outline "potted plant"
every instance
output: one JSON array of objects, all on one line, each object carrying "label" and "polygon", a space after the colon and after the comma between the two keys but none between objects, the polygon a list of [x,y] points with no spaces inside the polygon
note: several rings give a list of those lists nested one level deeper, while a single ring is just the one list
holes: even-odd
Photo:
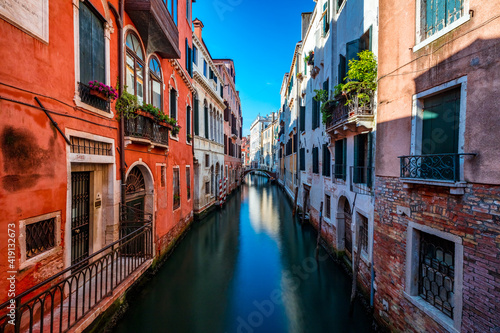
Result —
[{"label": "potted plant", "polygon": [[148,104],[144,103],[143,105],[139,107],[136,111],[137,114],[143,116],[156,120],[160,118],[159,117],[162,113],[159,109],[151,104]]},{"label": "potted plant", "polygon": [[342,93],[346,98],[346,105],[352,105],[357,108],[369,108],[373,98],[374,93],[377,87],[377,62],[374,55],[371,51],[365,50],[358,54],[359,60],[349,60],[349,70],[347,74],[347,83],[338,85],[335,91],[342,91]]},{"label": "potted plant", "polygon": [[302,80],[304,77],[302,73],[300,72],[296,74],[296,78],[299,80]]},{"label": "potted plant", "polygon": [[193,135],[189,134],[187,136],[187,141],[190,142],[192,141],[192,136]]},{"label": "potted plant", "polygon": [[314,66],[314,51],[309,51],[307,56],[305,56],[305,61],[306,61],[308,65]]},{"label": "potted plant", "polygon": [[117,112],[117,118],[123,116],[128,119],[136,117],[136,110],[138,106],[137,96],[131,94],[124,90],[121,95],[118,99],[116,103],[115,108]]},{"label": "potted plant", "polygon": [[99,98],[103,100],[109,101],[110,100],[114,100],[118,97],[118,93],[117,92],[114,88],[96,80],[94,81],[90,81],[89,80],[88,85],[90,89],[90,94]]},{"label": "potted plant", "polygon": [[314,98],[316,101],[321,102],[321,106],[322,120],[323,124],[327,124],[332,118],[333,116],[332,109],[337,105],[337,101],[335,100],[330,100],[329,97],[328,91],[320,89],[320,90],[315,89],[316,95]]}]

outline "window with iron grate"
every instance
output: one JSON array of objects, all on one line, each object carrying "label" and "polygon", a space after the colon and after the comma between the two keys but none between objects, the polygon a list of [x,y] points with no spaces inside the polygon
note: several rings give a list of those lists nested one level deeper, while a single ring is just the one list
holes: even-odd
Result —
[{"label": "window with iron grate", "polygon": [[55,218],[51,218],[30,224],[26,226],[26,258],[29,259],[34,257],[53,248],[55,245]]}]

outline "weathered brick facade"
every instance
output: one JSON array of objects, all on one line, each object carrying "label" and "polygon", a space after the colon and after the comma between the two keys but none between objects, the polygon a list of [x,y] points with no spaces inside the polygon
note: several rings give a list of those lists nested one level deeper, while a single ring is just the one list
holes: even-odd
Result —
[{"label": "weathered brick facade", "polygon": [[[375,316],[393,331],[429,332],[445,330],[425,313],[412,304],[404,295],[407,245],[407,228],[410,221],[461,237],[463,246],[463,289],[462,332],[491,332],[500,327],[500,241],[500,186],[494,186],[478,184],[468,184],[464,195],[450,195],[448,187],[418,185],[406,190],[399,178],[385,177],[377,177],[376,182],[375,230],[374,237],[374,264],[376,276]],[[396,214],[398,205],[411,208],[411,217]]]}]

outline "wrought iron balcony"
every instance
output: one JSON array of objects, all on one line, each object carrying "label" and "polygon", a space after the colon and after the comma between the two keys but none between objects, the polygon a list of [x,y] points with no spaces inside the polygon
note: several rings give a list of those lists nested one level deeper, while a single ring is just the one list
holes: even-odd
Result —
[{"label": "wrought iron balcony", "polygon": [[136,117],[125,119],[125,140],[136,143],[155,146],[167,147],[169,142],[169,134],[168,136],[169,127],[163,126],[158,123],[153,119],[142,115],[137,115]]},{"label": "wrought iron balcony", "polygon": [[350,185],[351,191],[357,193],[367,195],[373,195],[373,174],[374,168],[370,167],[350,166],[350,176],[351,180]]},{"label": "wrought iron balcony", "polygon": [[345,130],[357,132],[369,130],[373,127],[373,100],[368,105],[360,106],[358,100],[357,96],[354,96],[352,104],[346,105],[346,97],[338,98],[336,105],[332,105],[329,109],[331,115],[329,120],[326,125],[326,132],[331,135],[342,134]]},{"label": "wrought iron balcony", "polygon": [[181,55],[179,48],[179,34],[178,29],[164,1],[160,0],[125,0],[125,9],[138,31],[147,49],[147,54],[157,52],[162,58],[175,59],[179,59]]},{"label": "wrought iron balcony", "polygon": [[10,301],[0,304],[0,332],[15,332],[68,332],[83,318],[101,304],[103,300],[113,295],[113,291],[147,264],[152,258],[153,252],[152,227],[151,222],[147,221],[128,233],[118,240],[55,275],[39,284],[17,295],[14,299],[15,327],[7,322],[12,319],[8,316],[12,306]]},{"label": "wrought iron balcony", "polygon": [[400,156],[400,176],[402,179],[413,180],[426,180],[452,182],[457,182],[461,181],[461,157],[470,155],[474,156],[477,154],[467,153],[451,153],[449,154],[438,154],[420,155]]},{"label": "wrought iron balcony", "polygon": [[79,92],[81,101],[86,104],[95,108],[109,113],[110,111],[110,101],[108,100],[104,100],[96,96],[91,94],[91,90],[89,86],[80,82],[79,83]]},{"label": "wrought iron balcony", "polygon": [[344,164],[334,164],[334,175],[333,179],[338,183],[345,184],[345,182],[347,178],[347,166]]}]

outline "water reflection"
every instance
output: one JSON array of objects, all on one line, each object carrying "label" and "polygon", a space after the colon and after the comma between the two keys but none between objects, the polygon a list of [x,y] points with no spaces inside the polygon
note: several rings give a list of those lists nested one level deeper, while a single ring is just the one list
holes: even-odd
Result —
[{"label": "water reflection", "polygon": [[291,206],[281,191],[261,176],[247,176],[247,184],[227,202],[226,208],[197,223],[157,274],[134,300],[124,318],[116,328],[115,332],[239,332],[243,333],[264,332],[364,332],[369,331],[371,320],[357,304],[354,318],[347,317],[350,283],[345,273],[328,258],[324,252],[320,250],[321,261],[314,260],[316,232],[307,226],[300,226],[291,215]]}]

